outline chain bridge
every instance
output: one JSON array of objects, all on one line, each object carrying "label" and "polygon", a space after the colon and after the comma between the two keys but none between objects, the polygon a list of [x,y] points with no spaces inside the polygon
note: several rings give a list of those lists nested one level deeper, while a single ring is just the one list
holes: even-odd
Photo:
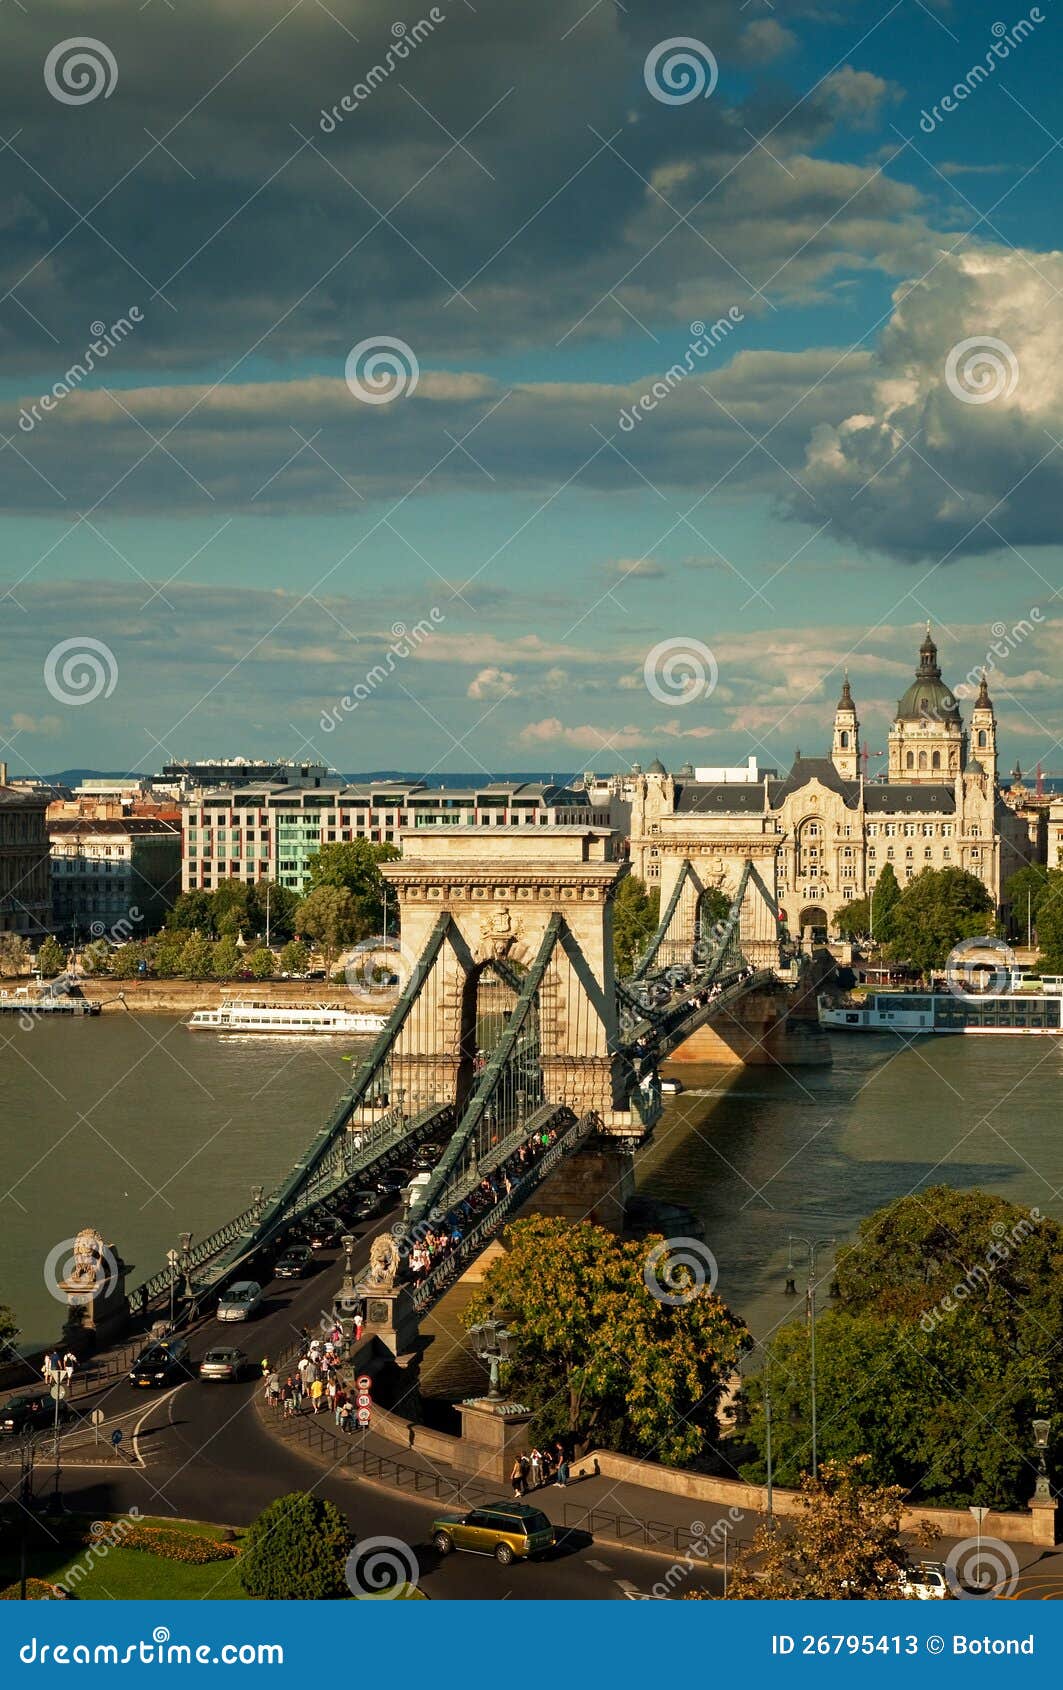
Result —
[{"label": "chain bridge", "polygon": [[[619,836],[596,827],[521,828],[499,834],[459,827],[404,837],[402,860],[381,867],[399,898],[403,954],[409,967],[405,988],[347,1091],[280,1184],[208,1238],[187,1245],[180,1267],[192,1302],[202,1304],[282,1238],[295,1222],[413,1156],[425,1142],[445,1147],[410,1202],[401,1229],[398,1271],[392,1266],[385,1295],[370,1299],[368,1324],[397,1350],[395,1297],[401,1293],[408,1323],[425,1313],[533,1193],[548,1212],[571,1212],[548,1201],[578,1164],[597,1164],[598,1181],[621,1198],[635,1148],[649,1137],[662,1111],[659,1065],[717,1027],[742,1028],[746,1006],[783,997],[790,960],[777,902],[752,861],[746,863],[724,919],[708,920],[706,890],[690,862],[684,862],[656,930],[629,977],[617,979],[613,959],[613,899],[628,866],[618,853]],[[426,1273],[410,1276],[410,1257],[417,1240],[434,1230],[456,1241]],[[145,1310],[169,1290],[168,1267],[131,1293],[133,1308]],[[595,1212],[577,1179],[576,1213]]]}]

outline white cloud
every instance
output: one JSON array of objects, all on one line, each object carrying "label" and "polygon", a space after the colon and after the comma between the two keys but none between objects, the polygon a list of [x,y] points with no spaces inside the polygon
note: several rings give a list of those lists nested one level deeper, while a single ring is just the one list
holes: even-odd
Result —
[{"label": "white cloud", "polygon": [[469,684],[466,695],[469,699],[480,700],[493,700],[517,695],[516,678],[512,672],[491,665],[480,670]]}]

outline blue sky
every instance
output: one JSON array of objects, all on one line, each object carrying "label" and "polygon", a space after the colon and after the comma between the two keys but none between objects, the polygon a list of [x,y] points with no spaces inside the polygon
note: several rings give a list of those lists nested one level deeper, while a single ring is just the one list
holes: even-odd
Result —
[{"label": "blue sky", "polygon": [[[0,754],[21,772],[81,765],[154,769],[169,755],[316,755],[342,769],[623,768],[658,753],[672,766],[822,751],[846,666],[872,749],[878,751],[928,617],[955,686],[991,654],[1004,763],[1063,770],[1058,535],[1063,428],[1058,390],[1063,262],[1055,248],[1062,150],[1055,136],[1059,9],[920,3],[583,4],[581,0],[411,10],[401,60],[394,5],[251,0],[159,6],[55,0],[7,18],[0,222],[3,233],[0,621],[4,667]],[[344,373],[352,347],[386,344],[401,371],[382,396]],[[98,334],[114,341],[82,379],[63,380]],[[692,40],[676,82],[649,83]],[[92,28],[80,71],[62,45]],[[351,111],[320,123],[352,88]],[[684,659],[665,675],[661,646]]]}]

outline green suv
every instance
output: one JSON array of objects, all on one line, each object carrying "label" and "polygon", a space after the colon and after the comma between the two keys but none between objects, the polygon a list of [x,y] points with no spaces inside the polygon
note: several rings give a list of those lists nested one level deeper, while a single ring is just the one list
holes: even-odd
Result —
[{"label": "green suv", "polygon": [[434,1521],[431,1528],[433,1544],[440,1555],[447,1555],[455,1548],[493,1556],[501,1564],[508,1565],[516,1558],[526,1559],[552,1548],[556,1540],[553,1525],[539,1509],[515,1501],[484,1504],[462,1515],[444,1516]]}]

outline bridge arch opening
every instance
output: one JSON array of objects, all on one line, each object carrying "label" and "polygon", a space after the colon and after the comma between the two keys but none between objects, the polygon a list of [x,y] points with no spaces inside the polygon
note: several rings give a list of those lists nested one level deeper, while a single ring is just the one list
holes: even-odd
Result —
[{"label": "bridge arch opening", "polygon": [[[525,970],[511,961],[489,958],[468,971],[462,989],[456,1096],[459,1116],[495,1059],[499,1045],[507,1031],[518,1000]],[[479,1154],[485,1153],[543,1101],[539,996],[537,992],[513,1050],[505,1060],[484,1117]]]}]

